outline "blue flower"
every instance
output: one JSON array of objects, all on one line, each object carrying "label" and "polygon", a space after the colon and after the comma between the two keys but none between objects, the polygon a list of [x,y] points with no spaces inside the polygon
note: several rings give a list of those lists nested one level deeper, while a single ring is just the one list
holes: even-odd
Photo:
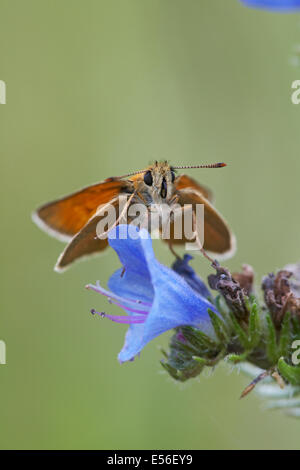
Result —
[{"label": "blue flower", "polygon": [[286,12],[295,10],[299,9],[300,11],[300,0],[240,0],[247,6],[257,8],[261,8],[269,10],[279,11]]},{"label": "blue flower", "polygon": [[210,292],[205,284],[201,278],[197,275],[193,269],[189,264],[189,261],[194,258],[190,254],[185,254],[183,258],[179,258],[172,264],[172,269],[183,277],[189,285],[201,295],[207,299],[210,299],[212,296]]},{"label": "blue flower", "polygon": [[[180,275],[173,270],[159,263],[156,259],[153,251],[151,238],[146,230],[139,231],[137,227],[130,225],[120,225],[109,233],[109,243],[117,253],[123,266],[112,275],[108,283],[109,290],[105,290],[99,283],[86,287],[107,296],[109,301],[123,308],[128,315],[116,316],[98,312],[94,310],[92,312],[119,323],[129,324],[129,328],[126,334],[125,343],[118,357],[121,363],[135,358],[149,341],[168,330],[184,325],[195,326],[214,338],[214,332],[207,309],[209,308],[218,314],[216,307],[201,294],[209,295],[209,290],[203,290],[203,284],[190,267],[188,275],[194,280],[193,287]],[[189,258],[185,258],[182,265],[176,267],[187,269],[187,263]]]}]

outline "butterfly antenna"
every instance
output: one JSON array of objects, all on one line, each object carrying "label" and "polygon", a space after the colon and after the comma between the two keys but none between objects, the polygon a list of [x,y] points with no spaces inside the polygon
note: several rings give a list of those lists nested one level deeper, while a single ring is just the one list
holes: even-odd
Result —
[{"label": "butterfly antenna", "polygon": [[[191,166],[173,166],[172,164],[172,169],[188,169],[207,168],[218,168],[227,166],[226,163],[216,163],[214,164],[201,165]],[[134,175],[143,173],[146,171],[144,170],[141,170],[130,173],[121,176],[117,178],[119,179],[126,178]],[[157,161],[156,164],[157,166]]]},{"label": "butterfly antenna", "polygon": [[226,163],[217,163],[213,164],[202,165],[190,166],[172,166],[173,169],[189,169],[206,168],[219,168],[227,166]]},{"label": "butterfly antenna", "polygon": [[119,179],[126,178],[133,175],[140,174],[145,172],[145,170],[142,170],[134,172],[124,175],[123,175],[117,178]]}]

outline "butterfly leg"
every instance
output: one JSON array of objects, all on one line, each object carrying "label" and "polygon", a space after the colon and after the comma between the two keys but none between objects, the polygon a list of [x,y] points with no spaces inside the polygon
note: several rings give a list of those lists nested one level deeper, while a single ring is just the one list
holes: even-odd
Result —
[{"label": "butterfly leg", "polygon": [[97,238],[103,238],[106,234],[107,236],[109,232],[119,224],[123,217],[126,213],[130,205],[132,200],[136,194],[136,191],[134,191],[130,196],[127,201],[124,207],[118,217],[116,221],[110,226],[106,232],[100,233],[102,234],[96,237]]},{"label": "butterfly leg", "polygon": [[[170,239],[168,242],[168,246],[171,252],[175,257],[176,259],[180,259],[180,257],[176,252],[174,249]],[[170,200],[170,206],[176,205],[177,204],[179,200],[179,196],[178,194],[174,194],[174,195]],[[170,221],[170,215],[168,221],[169,223]]]},{"label": "butterfly leg", "polygon": [[195,241],[197,244],[199,248],[199,249],[204,256],[205,257],[206,257],[213,265],[214,261],[206,252],[203,247],[198,234],[197,227],[196,214],[194,210],[193,211],[193,223],[194,227]]},{"label": "butterfly leg", "polygon": [[171,252],[175,257],[177,259],[181,259],[181,258],[176,252],[174,249],[172,243],[171,245],[171,241],[168,241],[168,246]]},{"label": "butterfly leg", "polygon": [[169,204],[171,205],[176,204],[177,204],[180,198],[181,197],[177,194],[174,194],[170,200]]}]

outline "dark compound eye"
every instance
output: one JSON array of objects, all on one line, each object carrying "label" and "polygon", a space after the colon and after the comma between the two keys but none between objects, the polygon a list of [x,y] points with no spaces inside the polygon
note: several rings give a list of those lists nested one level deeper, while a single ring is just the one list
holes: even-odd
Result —
[{"label": "dark compound eye", "polygon": [[153,182],[152,174],[151,171],[147,171],[144,176],[144,180],[145,184],[149,185],[147,186],[152,186]]},{"label": "dark compound eye", "polygon": [[175,180],[175,178],[176,176],[174,171],[172,169],[171,171],[171,180],[173,184]]},{"label": "dark compound eye", "polygon": [[162,198],[166,198],[167,194],[167,184],[165,179],[164,177],[162,183],[161,187],[161,191],[160,193]]}]

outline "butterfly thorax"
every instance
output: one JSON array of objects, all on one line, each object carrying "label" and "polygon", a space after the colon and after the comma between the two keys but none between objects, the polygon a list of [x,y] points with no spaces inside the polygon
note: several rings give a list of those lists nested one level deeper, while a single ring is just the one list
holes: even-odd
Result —
[{"label": "butterfly thorax", "polygon": [[152,205],[169,204],[174,196],[175,188],[174,184],[175,178],[175,174],[172,168],[165,162],[159,163],[157,162],[153,165],[148,167],[145,172],[133,181],[135,190],[137,194],[145,203],[148,206]]}]

